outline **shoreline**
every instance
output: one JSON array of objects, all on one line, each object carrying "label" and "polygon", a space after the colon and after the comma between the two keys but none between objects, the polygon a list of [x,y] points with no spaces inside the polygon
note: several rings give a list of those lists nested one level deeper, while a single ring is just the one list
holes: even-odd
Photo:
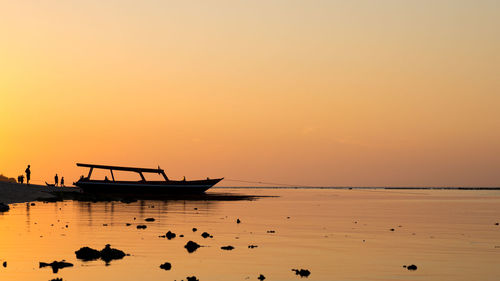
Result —
[{"label": "shoreline", "polygon": [[152,195],[142,194],[87,194],[82,192],[80,188],[76,187],[59,187],[36,185],[29,185],[16,183],[0,182],[0,202],[5,204],[24,203],[35,201],[54,201],[71,200],[95,202],[100,201],[121,201],[127,203],[139,200],[172,200],[195,201],[226,201],[253,200],[264,197],[274,197],[272,196],[260,196],[240,194],[222,193],[183,194],[166,194],[162,195],[158,194]]},{"label": "shoreline", "polygon": [[51,200],[59,197],[53,193],[58,193],[62,192],[67,193],[80,193],[80,189],[76,187],[53,187],[31,184],[30,185],[15,183],[4,182],[0,182],[0,202],[3,202],[5,204],[22,203],[34,201],[47,200]]}]

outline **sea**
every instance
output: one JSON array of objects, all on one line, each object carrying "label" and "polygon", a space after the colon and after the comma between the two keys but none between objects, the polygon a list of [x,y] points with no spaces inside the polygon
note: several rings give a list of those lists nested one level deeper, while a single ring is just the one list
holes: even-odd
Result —
[{"label": "sea", "polygon": [[[65,281],[112,280],[185,280],[194,276],[197,280],[287,280],[454,280],[500,280],[500,190],[421,189],[297,188],[213,188],[207,192],[207,197],[185,199],[89,202],[73,201],[16,203],[10,205],[11,209],[0,215],[0,280],[52,280],[59,278]],[[102,260],[83,261],[76,257],[75,251],[85,246],[99,250],[107,245],[125,252],[127,256],[107,263]],[[40,267],[40,262],[64,261],[74,265],[54,271],[49,267]],[[202,246],[190,254],[184,246],[191,240]],[[170,271],[160,268],[166,261],[172,265]],[[177,235],[171,239],[163,237],[169,231]],[[417,270],[409,270],[409,265],[415,265]],[[232,245],[232,250],[220,248]],[[201,235],[205,232],[209,235],[205,238]]]}]

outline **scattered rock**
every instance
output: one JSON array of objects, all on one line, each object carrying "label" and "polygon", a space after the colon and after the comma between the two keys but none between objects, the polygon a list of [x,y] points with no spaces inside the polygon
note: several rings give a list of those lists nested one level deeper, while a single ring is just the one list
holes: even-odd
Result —
[{"label": "scattered rock", "polygon": [[0,212],[5,212],[9,210],[10,208],[9,206],[3,203],[0,203]]},{"label": "scattered rock", "polygon": [[160,268],[166,270],[170,270],[171,268],[171,264],[168,262],[163,263],[165,264],[160,265]]},{"label": "scattered rock", "polygon": [[137,225],[137,229],[145,229],[148,227],[145,225]]},{"label": "scattered rock", "polygon": [[168,240],[170,240],[176,237],[176,234],[170,231],[168,231],[165,236]]},{"label": "scattered rock", "polygon": [[258,278],[256,279],[263,281],[261,280],[265,280],[266,279],[264,275],[260,274]]},{"label": "scattered rock", "polygon": [[210,237],[210,234],[206,232],[204,232],[200,235],[204,238],[206,238]]},{"label": "scattered rock", "polygon": [[101,259],[108,263],[112,260],[118,259],[122,259],[126,255],[123,251],[116,249],[110,247],[110,244],[107,244],[104,249],[103,248],[100,252]]},{"label": "scattered rock", "polygon": [[127,255],[122,251],[117,249],[111,248],[109,244],[108,244],[100,251],[96,250],[89,247],[84,247],[75,252],[77,258],[86,261],[96,260],[100,258],[108,264],[111,260],[120,259]]},{"label": "scattered rock", "polygon": [[186,245],[184,246],[190,254],[191,253],[195,251],[201,246],[195,242],[191,241],[188,241]]},{"label": "scattered rock", "polygon": [[192,277],[186,277],[187,281],[199,281],[199,279],[198,279],[194,276],[190,276]]},{"label": "scattered rock", "polygon": [[306,269],[292,269],[292,271],[294,271],[296,275],[300,275],[302,277],[308,277],[310,275],[310,271]]},{"label": "scattered rock", "polygon": [[234,247],[229,245],[227,246],[222,246],[221,249],[226,250],[233,250],[234,248]]},{"label": "scattered rock", "polygon": [[247,247],[252,249],[258,247],[257,245],[250,245]]},{"label": "scattered rock", "polygon": [[406,267],[408,268],[406,269],[411,270],[417,270],[417,266],[413,264]]},{"label": "scattered rock", "polygon": [[57,273],[59,269],[61,269],[67,267],[72,267],[73,265],[73,264],[66,262],[64,260],[59,262],[57,261],[53,261],[53,262],[49,264],[49,263],[40,262],[39,264],[39,268],[48,267],[52,267],[53,273]]},{"label": "scattered rock", "polygon": [[197,228],[192,228],[192,231],[195,232],[197,231]]},{"label": "scattered rock", "polygon": [[156,220],[153,218],[146,218],[145,221],[149,222],[153,222]]},{"label": "scattered rock", "polygon": [[242,222],[240,220],[239,217],[236,221],[238,224]]},{"label": "scattered rock", "polygon": [[85,261],[89,261],[99,259],[101,256],[100,252],[97,250],[93,249],[89,247],[83,247],[76,251],[75,253],[77,258]]}]

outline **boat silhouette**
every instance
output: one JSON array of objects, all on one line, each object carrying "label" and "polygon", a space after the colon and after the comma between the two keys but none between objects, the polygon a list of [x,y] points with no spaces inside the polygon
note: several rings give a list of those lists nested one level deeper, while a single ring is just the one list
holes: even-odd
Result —
[{"label": "boat silhouette", "polygon": [[[89,172],[87,177],[81,177],[74,185],[81,188],[85,193],[101,193],[124,194],[167,194],[171,193],[180,194],[202,193],[204,192],[222,180],[222,178],[199,180],[170,180],[162,169],[160,167],[156,168],[144,168],[132,167],[114,166],[91,164],[77,163],[76,166],[89,168]],[[141,180],[137,181],[128,181],[116,180],[113,171],[124,171],[136,173],[140,174]],[[111,180],[106,177],[104,180],[90,179],[94,169],[98,169],[109,170],[111,175]],[[149,181],[144,177],[144,173],[152,173],[162,175],[164,179],[163,181]]]}]

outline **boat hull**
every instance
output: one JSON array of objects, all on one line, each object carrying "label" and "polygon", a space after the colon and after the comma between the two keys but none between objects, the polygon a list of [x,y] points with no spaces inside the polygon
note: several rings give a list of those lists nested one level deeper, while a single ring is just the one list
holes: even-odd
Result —
[{"label": "boat hull", "polygon": [[222,180],[222,178],[218,179],[213,179],[190,181],[149,181],[145,182],[129,181],[110,181],[88,180],[80,180],[74,183],[77,186],[87,193],[121,194],[138,194],[143,195],[166,194],[185,194],[202,193],[204,192]]}]

